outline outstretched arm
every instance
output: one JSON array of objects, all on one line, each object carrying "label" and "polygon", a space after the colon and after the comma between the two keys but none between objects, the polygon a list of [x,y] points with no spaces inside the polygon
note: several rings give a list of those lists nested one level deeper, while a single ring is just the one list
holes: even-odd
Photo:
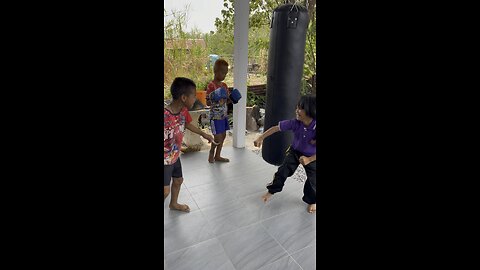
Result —
[{"label": "outstretched arm", "polygon": [[207,140],[211,143],[217,145],[219,144],[215,142],[213,136],[210,135],[202,131],[202,130],[190,123],[189,123],[185,125],[186,128],[191,131],[197,134],[198,134]]},{"label": "outstretched arm", "polygon": [[274,126],[273,126],[270,128],[256,139],[254,142],[254,144],[256,147],[260,147],[261,146],[264,139],[273,134],[279,131],[280,131],[280,129],[278,125]]}]

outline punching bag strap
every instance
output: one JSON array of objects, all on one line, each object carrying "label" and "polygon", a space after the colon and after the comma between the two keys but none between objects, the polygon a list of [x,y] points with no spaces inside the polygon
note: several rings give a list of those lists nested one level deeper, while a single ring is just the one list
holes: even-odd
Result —
[{"label": "punching bag strap", "polygon": [[[295,29],[297,26],[298,18],[300,13],[296,4],[293,4],[293,5],[289,12],[288,13],[287,28],[291,28]],[[296,12],[292,12],[293,8],[297,9],[296,10]]]}]

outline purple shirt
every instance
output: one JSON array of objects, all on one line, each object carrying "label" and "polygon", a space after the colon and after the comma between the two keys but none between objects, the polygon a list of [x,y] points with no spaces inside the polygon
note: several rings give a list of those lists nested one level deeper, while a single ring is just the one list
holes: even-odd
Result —
[{"label": "purple shirt", "polygon": [[279,127],[281,131],[285,131],[290,130],[294,132],[294,138],[292,144],[293,149],[300,152],[304,155],[308,157],[312,156],[316,154],[316,144],[312,144],[311,141],[316,139],[316,120],[312,121],[309,126],[305,126],[301,121],[295,119],[291,120],[279,121]]}]

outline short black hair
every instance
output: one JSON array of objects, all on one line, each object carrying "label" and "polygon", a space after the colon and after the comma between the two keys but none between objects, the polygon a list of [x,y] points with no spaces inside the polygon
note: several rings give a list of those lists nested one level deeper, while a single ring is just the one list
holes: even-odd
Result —
[{"label": "short black hair", "polygon": [[316,119],[316,96],[312,95],[304,95],[303,97],[302,95],[297,105],[299,109],[301,109],[305,111],[306,115],[314,119]]},{"label": "short black hair", "polygon": [[229,65],[227,61],[223,59],[218,59],[214,64],[214,71],[217,71],[220,66],[226,66],[228,68]]},{"label": "short black hair", "polygon": [[181,96],[190,94],[192,87],[195,91],[196,87],[196,84],[190,79],[182,77],[178,77],[173,80],[170,90],[173,100],[181,99],[180,98]]}]

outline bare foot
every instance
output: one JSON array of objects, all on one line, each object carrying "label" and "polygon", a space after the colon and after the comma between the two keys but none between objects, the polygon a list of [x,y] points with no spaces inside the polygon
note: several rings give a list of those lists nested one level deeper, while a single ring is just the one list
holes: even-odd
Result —
[{"label": "bare foot", "polygon": [[215,157],[215,161],[224,162],[229,162],[229,159],[221,157]]},{"label": "bare foot", "polygon": [[169,207],[171,210],[176,210],[186,212],[188,212],[186,213],[190,212],[190,209],[188,205],[184,204],[183,205],[181,204],[170,204]]},{"label": "bare foot", "polygon": [[273,194],[272,194],[268,192],[262,196],[262,200],[266,203],[271,197]]},{"label": "bare foot", "polygon": [[209,155],[208,159],[209,163],[214,163],[214,155],[213,154],[209,154]]},{"label": "bare foot", "polygon": [[315,213],[316,211],[316,204],[311,204],[307,207],[307,211],[310,213]]}]

